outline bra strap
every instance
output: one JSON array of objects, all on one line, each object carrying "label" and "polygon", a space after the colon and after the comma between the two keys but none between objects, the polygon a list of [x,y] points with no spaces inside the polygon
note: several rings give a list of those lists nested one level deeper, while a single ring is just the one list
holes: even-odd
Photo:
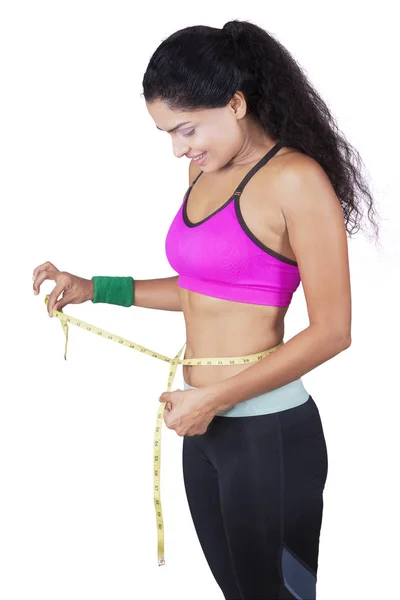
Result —
[{"label": "bra strap", "polygon": [[190,187],[193,187],[196,182],[203,173],[203,171],[200,171],[200,172],[196,177],[192,183]]},{"label": "bra strap", "polygon": [[276,145],[272,147],[268,153],[262,158],[260,160],[246,175],[240,183],[236,189],[233,195],[239,196],[243,190],[245,186],[254,174],[272,158],[275,156],[275,155],[284,145],[280,140]]}]

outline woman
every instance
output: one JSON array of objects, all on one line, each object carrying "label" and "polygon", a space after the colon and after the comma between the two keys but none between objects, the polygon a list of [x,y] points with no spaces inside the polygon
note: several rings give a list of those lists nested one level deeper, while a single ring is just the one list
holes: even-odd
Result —
[{"label": "woman", "polygon": [[[183,473],[188,502],[199,541],[210,568],[226,600],[315,599],[319,540],[328,463],[325,439],[318,409],[300,378],[351,345],[351,298],[346,234],[358,226],[359,207],[358,191],[368,198],[369,214],[374,212],[371,195],[360,173],[360,156],[338,132],[332,115],[288,51],[266,31],[249,22],[231,21],[221,29],[201,25],[177,31],[161,43],[150,60],[143,81],[145,104],[158,129],[170,133],[175,157],[190,157],[189,188],[166,237],[167,256],[178,277],[134,282],[132,278],[92,278],[91,282],[59,271],[49,262],[34,269],[34,288],[37,293],[44,278],[57,281],[48,302],[49,315],[69,303],[87,300],[183,311],[187,333],[185,358],[246,356],[269,349],[274,350],[260,361],[226,366],[183,366],[185,389],[162,393],[159,401],[166,402],[165,424],[183,437]],[[285,315],[301,279],[311,325],[283,344]]]},{"label": "woman", "polygon": [[258,363],[226,366],[183,366],[185,389],[202,392],[198,400],[181,392],[164,393],[160,399],[171,402],[173,410],[164,413],[166,423],[183,435],[183,464],[186,493],[197,534],[209,566],[226,599],[315,598],[318,549],[327,466],[326,445],[317,405],[301,383],[301,376],[347,348],[351,342],[351,299],[345,226],[359,213],[355,198],[356,185],[370,198],[356,168],[350,162],[350,145],[337,133],[332,116],[286,49],[264,30],[248,22],[232,21],[220,29],[203,26],[188,27],[171,35],[155,50],[142,81],[146,106],[157,127],[170,133],[175,156],[191,158],[188,191],[167,235],[166,250],[171,265],[179,275],[178,283],[187,330],[186,357],[249,355],[281,344],[284,334],[284,318],[301,277],[311,325]]}]

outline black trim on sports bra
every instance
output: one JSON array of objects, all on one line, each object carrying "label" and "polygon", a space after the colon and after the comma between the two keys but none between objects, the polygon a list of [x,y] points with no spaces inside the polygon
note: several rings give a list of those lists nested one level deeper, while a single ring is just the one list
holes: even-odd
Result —
[{"label": "black trim on sports bra", "polygon": [[183,217],[185,224],[189,227],[197,227],[212,217],[229,204],[235,196],[239,196],[248,182],[254,174],[272,158],[283,146],[282,142],[279,142],[271,148],[265,156],[261,158],[245,176],[239,184],[233,193],[225,203],[215,211],[197,223],[193,223],[188,219],[186,207],[190,193],[196,182],[203,173],[203,170],[199,173],[193,182],[189,187],[186,193],[183,205]]},{"label": "black trim on sports bra", "polygon": [[[245,176],[239,184],[236,189],[233,193],[232,196],[242,191],[245,186],[254,174],[257,171],[265,164],[284,146],[282,142],[278,141],[276,145],[271,148],[265,156],[260,159],[256,164]],[[191,190],[199,178],[205,171],[200,171],[200,172],[189,187],[188,191]]]},{"label": "black trim on sports bra", "polygon": [[264,251],[269,254],[283,262],[294,266],[298,266],[297,262],[275,251],[263,244],[252,232],[248,227],[246,223],[243,218],[240,208],[239,200],[241,196],[237,195],[239,196],[235,196],[235,209],[237,218],[240,225],[249,238],[258,246]]}]

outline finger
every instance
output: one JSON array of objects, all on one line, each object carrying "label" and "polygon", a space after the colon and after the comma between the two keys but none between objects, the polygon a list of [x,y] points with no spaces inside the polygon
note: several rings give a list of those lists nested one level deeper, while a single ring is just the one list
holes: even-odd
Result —
[{"label": "finger", "polygon": [[33,280],[36,278],[39,273],[43,270],[58,270],[50,261],[46,261],[46,262],[41,265],[40,265],[34,269],[33,274]]},{"label": "finger", "polygon": [[63,290],[63,286],[61,282],[59,283],[58,283],[50,294],[48,300],[47,307],[49,316],[52,317],[53,310],[54,308],[54,304],[58,301],[58,297],[59,297]]},{"label": "finger", "polygon": [[38,294],[39,293],[41,284],[47,279],[56,281],[57,277],[58,276],[60,272],[57,270],[42,270],[37,276],[33,284],[33,289],[36,294]]},{"label": "finger", "polygon": [[170,411],[174,408],[173,407],[170,401],[165,401],[164,406],[164,415],[167,412],[172,412]]}]

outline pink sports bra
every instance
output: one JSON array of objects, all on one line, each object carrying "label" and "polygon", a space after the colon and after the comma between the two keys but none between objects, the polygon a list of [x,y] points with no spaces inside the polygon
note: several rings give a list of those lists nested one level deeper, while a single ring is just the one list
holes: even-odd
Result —
[{"label": "pink sports bra", "polygon": [[187,202],[191,190],[203,171],[197,176],[186,192],[183,202],[168,231],[165,244],[167,258],[172,268],[179,274],[178,281],[179,287],[210,296],[233,301],[272,306],[288,306],[300,282],[299,270],[296,262],[267,247],[255,237],[245,223],[240,210],[239,202],[240,194],[251,177],[277,153],[284,145],[279,141],[245,176],[231,197],[219,208],[210,215],[198,223],[191,223],[187,216]]}]

